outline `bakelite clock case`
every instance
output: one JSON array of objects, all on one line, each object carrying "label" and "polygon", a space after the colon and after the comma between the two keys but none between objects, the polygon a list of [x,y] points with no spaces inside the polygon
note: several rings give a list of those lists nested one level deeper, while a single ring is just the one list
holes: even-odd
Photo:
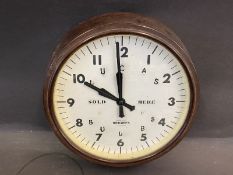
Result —
[{"label": "bakelite clock case", "polygon": [[[49,122],[55,133],[64,145],[66,145],[69,149],[87,159],[101,164],[118,167],[129,166],[143,163],[161,156],[173,148],[176,144],[180,142],[188,130],[196,112],[198,104],[199,90],[199,85],[196,72],[188,52],[184,45],[174,32],[158,21],[154,19],[148,18],[137,14],[129,13],[110,13],[95,17],[94,17],[76,26],[69,31],[61,41],[53,52],[51,60],[49,64],[47,75],[44,87],[44,106]],[[189,111],[184,124],[177,134],[167,145],[156,152],[139,160],[116,162],[108,160],[102,160],[95,156],[84,153],[76,148],[69,139],[65,135],[57,123],[52,104],[52,94],[54,79],[56,76],[57,72],[65,60],[78,48],[89,41],[109,34],[136,34],[156,41],[171,51],[178,59],[184,68],[188,76],[190,87],[190,91],[191,95]]]}]

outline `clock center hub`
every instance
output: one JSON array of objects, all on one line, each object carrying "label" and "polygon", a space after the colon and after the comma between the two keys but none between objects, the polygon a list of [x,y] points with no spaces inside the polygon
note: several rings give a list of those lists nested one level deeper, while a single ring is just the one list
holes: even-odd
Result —
[{"label": "clock center hub", "polygon": [[119,105],[124,105],[125,103],[125,99],[122,98],[118,100],[117,103]]}]

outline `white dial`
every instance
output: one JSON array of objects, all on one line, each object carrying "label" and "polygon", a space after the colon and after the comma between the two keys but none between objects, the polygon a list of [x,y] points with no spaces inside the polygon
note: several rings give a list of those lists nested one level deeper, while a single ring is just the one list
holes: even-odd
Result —
[{"label": "white dial", "polygon": [[[142,36],[132,35],[109,35],[91,41],[76,49],[74,53],[66,60],[60,68],[56,76],[53,89],[53,108],[57,121],[65,136],[73,146],[86,153],[105,160],[125,160],[138,159],[148,156],[162,148],[172,140],[177,134],[183,125],[188,113],[190,104],[190,88],[188,78],[185,70],[175,55],[164,46],[158,42]],[[119,81],[117,84],[117,73],[122,75],[122,94],[119,94]]]}]

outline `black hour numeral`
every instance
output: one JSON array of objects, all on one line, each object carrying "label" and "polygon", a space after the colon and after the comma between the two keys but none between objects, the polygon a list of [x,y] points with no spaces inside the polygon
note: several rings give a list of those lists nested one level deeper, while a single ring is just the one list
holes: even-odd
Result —
[{"label": "black hour numeral", "polygon": [[67,102],[69,105],[69,107],[72,107],[74,105],[75,101],[73,98],[69,98],[68,97]]},{"label": "black hour numeral", "polygon": [[171,101],[167,104],[170,106],[174,106],[175,104],[175,98],[173,97],[169,97],[171,98],[167,99]]},{"label": "black hour numeral", "polygon": [[165,123],[165,118],[162,118],[158,123],[158,124],[163,126],[167,123]]},{"label": "black hour numeral", "polygon": [[[163,79],[164,78],[166,79],[162,82],[165,83],[170,83],[170,81],[171,75],[167,73],[163,75]],[[157,78],[154,79],[154,83],[155,85],[159,84],[159,79]]]},{"label": "black hour numeral", "polygon": [[122,47],[121,50],[123,52],[121,56],[122,57],[128,57],[128,48],[126,47]]},{"label": "black hour numeral", "polygon": [[95,55],[93,55],[93,65],[98,65],[96,64],[101,65],[102,63],[102,56],[100,55],[98,55],[98,64],[97,61],[97,56]]},{"label": "black hour numeral", "polygon": [[124,143],[121,138],[117,143],[117,146],[124,146]]},{"label": "black hour numeral", "polygon": [[73,83],[78,83],[76,82],[80,83],[84,83],[85,81],[85,76],[82,74],[77,74],[79,75],[73,74]]},{"label": "black hour numeral", "polygon": [[142,133],[141,136],[140,141],[146,141],[147,139],[146,133]]},{"label": "black hour numeral", "polygon": [[163,82],[164,83],[170,83],[170,81],[171,75],[167,73],[168,74],[164,74],[163,77],[166,78]]},{"label": "black hour numeral", "polygon": [[102,133],[96,133],[97,137],[96,141],[99,141],[102,135]]},{"label": "black hour numeral", "polygon": [[147,58],[147,65],[150,65],[150,55],[148,55]]},{"label": "black hour numeral", "polygon": [[82,119],[77,119],[76,122],[76,126],[81,127],[83,126]]}]

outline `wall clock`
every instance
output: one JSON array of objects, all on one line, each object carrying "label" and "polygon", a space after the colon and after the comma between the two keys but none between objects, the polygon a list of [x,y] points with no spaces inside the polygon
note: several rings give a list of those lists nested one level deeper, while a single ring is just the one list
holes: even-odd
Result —
[{"label": "wall clock", "polygon": [[173,148],[183,137],[190,126],[197,108],[198,98],[198,84],[197,75],[188,52],[179,38],[168,28],[158,21],[132,13],[111,13],[92,18],[80,24],[69,31],[55,49],[48,69],[46,82],[44,88],[44,107],[51,125],[58,138],[70,149],[79,155],[97,163],[112,166],[128,166],[142,163],[159,157]]}]

